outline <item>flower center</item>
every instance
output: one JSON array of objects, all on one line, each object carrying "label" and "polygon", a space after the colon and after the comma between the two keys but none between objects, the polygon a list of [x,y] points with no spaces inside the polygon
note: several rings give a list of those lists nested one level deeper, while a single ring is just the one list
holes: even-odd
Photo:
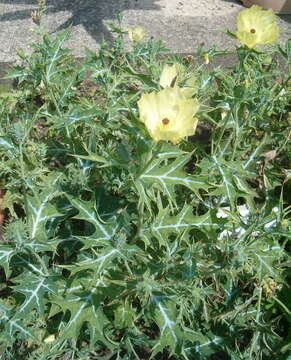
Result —
[{"label": "flower center", "polygon": [[254,33],[255,35],[256,31],[255,29],[251,29],[250,31],[253,35]]},{"label": "flower center", "polygon": [[170,123],[170,120],[168,118],[164,118],[162,121],[163,124],[166,125]]}]

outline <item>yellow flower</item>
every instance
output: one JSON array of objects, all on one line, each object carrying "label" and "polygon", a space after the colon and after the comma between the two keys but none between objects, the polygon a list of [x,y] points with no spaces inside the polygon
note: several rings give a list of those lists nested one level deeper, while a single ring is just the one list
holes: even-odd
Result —
[{"label": "yellow flower", "polygon": [[204,60],[206,65],[208,65],[210,61],[209,60],[209,56],[206,52],[206,54],[204,54]]},{"label": "yellow flower", "polygon": [[228,112],[224,110],[222,110],[221,113],[221,120],[225,120],[224,119],[228,114]]},{"label": "yellow flower", "polygon": [[146,33],[145,29],[140,26],[138,26],[134,28],[129,28],[127,29],[129,37],[131,41],[138,41],[142,40]]},{"label": "yellow flower", "polygon": [[51,343],[55,341],[55,335],[53,334],[51,335],[50,335],[42,341],[44,341],[44,342],[49,344],[50,343]]},{"label": "yellow flower", "polygon": [[159,83],[162,88],[171,87],[178,85],[179,82],[181,77],[182,69],[183,69],[181,64],[175,63],[172,65],[165,65],[163,69],[160,77],[160,81]]},{"label": "yellow flower", "polygon": [[242,43],[246,45],[250,48],[252,48],[258,45],[262,45],[271,44],[276,42],[279,36],[279,28],[278,28],[276,15],[274,13],[271,9],[267,10],[263,10],[260,6],[254,5],[250,8],[242,11],[238,14],[237,19],[237,31],[236,35],[238,40]]},{"label": "yellow flower", "polygon": [[198,120],[199,119],[193,117],[197,112],[199,108],[199,104],[197,99],[193,99],[186,95],[182,88],[177,86],[173,87],[168,87],[158,92],[152,92],[147,94],[143,94],[138,102],[138,106],[140,115],[140,120],[144,123],[148,130],[151,137],[156,141],[162,140],[169,141],[175,144],[182,140],[184,137],[194,135]]},{"label": "yellow flower", "polygon": [[[161,74],[159,83],[162,88],[179,86],[178,85],[181,80],[181,75],[183,71],[183,67],[181,64],[175,63],[172,65],[165,65],[163,69]],[[197,91],[197,83],[196,85],[197,80],[195,76],[191,76],[185,83],[186,87],[180,88],[183,93],[184,91],[184,96],[191,98]]]}]

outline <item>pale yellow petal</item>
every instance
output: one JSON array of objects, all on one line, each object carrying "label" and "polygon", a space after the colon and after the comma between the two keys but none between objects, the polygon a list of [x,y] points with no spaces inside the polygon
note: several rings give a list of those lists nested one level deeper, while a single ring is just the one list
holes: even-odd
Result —
[{"label": "pale yellow petal", "polygon": [[49,344],[50,343],[54,342],[55,340],[55,335],[53,334],[51,335],[50,335],[43,340],[44,342]]},{"label": "pale yellow petal", "polygon": [[146,34],[146,32],[144,28],[140,26],[138,26],[134,28],[129,28],[127,29],[128,35],[131,41],[139,41],[143,39]]},{"label": "pale yellow petal", "polygon": [[194,116],[197,112],[199,108],[198,100],[194,99],[185,99],[180,101],[179,107],[179,111],[177,114],[177,121],[175,125],[175,129],[174,129],[179,135],[179,137],[184,138],[185,136],[189,136],[194,135],[196,126],[194,126]]},{"label": "pale yellow petal", "polygon": [[139,101],[137,102],[139,110],[140,116],[140,120],[145,123],[146,126],[149,127],[153,126],[156,122],[158,117],[159,117],[159,110],[157,101],[158,99],[155,92],[151,92],[153,93],[146,94],[142,94],[142,95]]},{"label": "pale yellow petal", "polygon": [[178,83],[180,80],[182,69],[182,65],[175,63],[176,64],[168,65],[166,64],[163,68],[160,78],[160,83],[159,81],[160,86],[164,88],[167,87],[178,85]]}]

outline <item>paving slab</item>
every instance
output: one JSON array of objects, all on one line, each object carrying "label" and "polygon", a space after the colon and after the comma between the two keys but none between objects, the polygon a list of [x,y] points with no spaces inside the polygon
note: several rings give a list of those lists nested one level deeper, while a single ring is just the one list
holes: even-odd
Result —
[{"label": "paving slab", "polygon": [[[117,14],[121,12],[123,16],[122,24],[125,28],[140,25],[147,29],[148,35],[163,40],[166,46],[174,52],[195,53],[198,46],[203,44],[207,49],[215,44],[221,49],[232,48],[237,44],[235,40],[229,38],[223,31],[227,29],[235,31],[236,14],[244,8],[239,1],[233,0],[46,0],[47,10],[44,15],[41,22],[48,32],[54,34],[70,25],[72,26],[72,35],[66,46],[71,48],[76,56],[81,57],[84,53],[84,46],[95,51],[103,39],[109,41],[113,38],[106,24],[115,21]],[[22,48],[26,51],[30,52],[29,43],[37,39],[36,35],[30,30],[37,27],[31,19],[31,11],[38,9],[37,0],[0,0],[0,62],[10,62],[17,59],[17,48]],[[291,36],[291,15],[279,17],[279,24],[281,31],[280,41],[283,42]]]}]

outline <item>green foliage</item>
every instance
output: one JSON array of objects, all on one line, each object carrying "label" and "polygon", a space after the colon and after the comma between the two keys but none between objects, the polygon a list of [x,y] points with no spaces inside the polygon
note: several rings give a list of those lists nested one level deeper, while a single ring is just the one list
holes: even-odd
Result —
[{"label": "green foliage", "polygon": [[[128,54],[124,49],[124,32],[113,25],[112,30],[117,33],[113,46],[103,43],[98,54],[88,51],[85,61],[77,62],[63,45],[69,36],[69,30],[59,33],[54,40],[45,33],[41,42],[33,45],[34,52],[29,56],[20,53],[23,63],[9,75],[18,82],[17,89],[0,97],[0,190],[4,195],[0,200],[5,219],[0,239],[1,290],[0,311],[0,356],[4,359],[36,359],[40,360],[89,359],[287,359],[290,348],[291,303],[290,294],[290,210],[290,80],[287,69],[290,64],[290,41],[283,47],[278,46],[266,52],[237,48],[238,64],[229,70],[210,69],[198,59],[194,64],[178,57],[164,56],[165,50],[157,40],[136,43]],[[197,135],[174,146],[164,142],[154,143],[138,118],[137,101],[142,93],[158,89],[158,81],[163,64],[177,61],[184,65],[183,82],[195,73],[199,87],[197,96],[201,104]],[[206,128],[209,133],[205,140],[201,134]],[[210,51],[212,57],[220,52]]]}]

